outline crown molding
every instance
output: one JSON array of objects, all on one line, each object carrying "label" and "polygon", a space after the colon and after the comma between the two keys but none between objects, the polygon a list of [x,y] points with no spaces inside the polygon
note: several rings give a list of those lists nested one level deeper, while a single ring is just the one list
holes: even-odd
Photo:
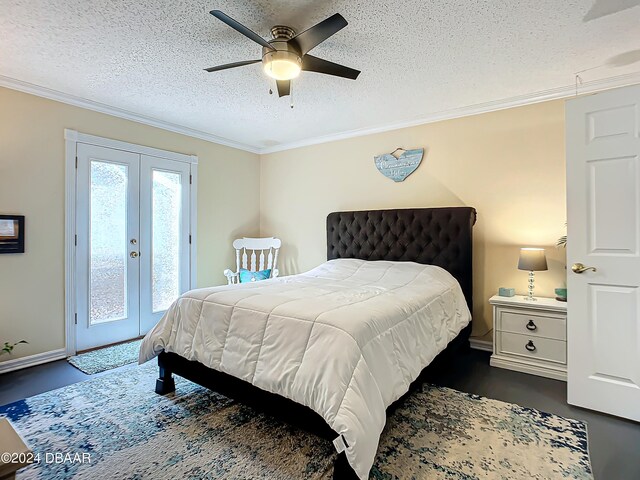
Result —
[{"label": "crown molding", "polygon": [[[358,129],[286,143],[264,148],[259,151],[261,155],[303,147],[396,130],[431,123],[496,111],[548,101],[576,96],[576,84],[554,88],[543,91],[443,111],[416,118],[411,120]],[[589,94],[604,90],[640,83],[640,72],[633,73],[585,82],[579,85],[577,92],[580,95]]]},{"label": "crown molding", "polygon": [[[431,123],[528,105],[558,99],[568,98],[576,95],[576,86],[573,84],[533,93],[448,110],[434,113],[409,120],[352,130],[261,148],[214,135],[209,133],[135,113],[19,80],[0,75],[0,86],[98,112],[129,120],[195,138],[261,155],[362,136],[386,132]],[[578,86],[578,94],[582,95],[619,87],[640,83],[640,72],[633,73],[585,82]]]},{"label": "crown molding", "polygon": [[12,78],[0,75],[0,86],[71,105],[143,124],[180,134],[218,144],[258,154],[261,150],[253,146],[221,137],[205,132],[129,111],[72,95]]}]

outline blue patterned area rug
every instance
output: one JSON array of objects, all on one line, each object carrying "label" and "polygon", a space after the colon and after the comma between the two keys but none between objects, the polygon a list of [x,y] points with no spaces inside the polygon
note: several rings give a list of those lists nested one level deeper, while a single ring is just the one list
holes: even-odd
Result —
[{"label": "blue patterned area rug", "polygon": [[70,364],[87,374],[93,374],[98,373],[125,365],[137,362],[141,339],[133,341],[95,350],[70,357],[67,359]]},{"label": "blue patterned area rug", "polygon": [[[20,471],[17,479],[263,479],[278,480],[315,479],[330,480],[336,454],[331,442],[318,438],[178,377],[176,393],[162,397],[153,393],[157,369],[152,363],[102,376],[1,407],[0,415],[7,416],[38,457],[38,462]],[[426,385],[405,400],[389,419],[381,440],[376,462],[371,474],[371,479],[456,479],[591,479],[586,426],[581,422],[445,388]]]}]

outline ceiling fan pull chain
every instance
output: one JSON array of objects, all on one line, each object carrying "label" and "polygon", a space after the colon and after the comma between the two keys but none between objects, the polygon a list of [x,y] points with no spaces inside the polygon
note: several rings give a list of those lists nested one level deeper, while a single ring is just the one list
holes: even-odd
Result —
[{"label": "ceiling fan pull chain", "polygon": [[292,109],[294,108],[293,99],[293,81],[290,81],[290,108]]}]

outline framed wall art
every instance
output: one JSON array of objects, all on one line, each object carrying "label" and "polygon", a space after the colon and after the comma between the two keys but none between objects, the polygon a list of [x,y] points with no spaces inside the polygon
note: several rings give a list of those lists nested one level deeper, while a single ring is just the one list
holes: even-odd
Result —
[{"label": "framed wall art", "polygon": [[25,249],[25,217],[20,215],[0,215],[0,254],[11,253],[24,253]]}]

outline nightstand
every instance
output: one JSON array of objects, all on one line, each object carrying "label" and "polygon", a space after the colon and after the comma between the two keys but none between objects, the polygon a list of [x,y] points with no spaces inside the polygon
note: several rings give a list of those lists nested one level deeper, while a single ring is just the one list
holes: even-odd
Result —
[{"label": "nightstand", "polygon": [[551,298],[537,297],[537,301],[526,301],[524,296],[505,297],[494,296],[488,301],[493,307],[494,332],[493,337],[493,353],[489,364],[493,366],[546,377],[566,381],[567,345],[566,338],[566,302],[560,302]]}]

